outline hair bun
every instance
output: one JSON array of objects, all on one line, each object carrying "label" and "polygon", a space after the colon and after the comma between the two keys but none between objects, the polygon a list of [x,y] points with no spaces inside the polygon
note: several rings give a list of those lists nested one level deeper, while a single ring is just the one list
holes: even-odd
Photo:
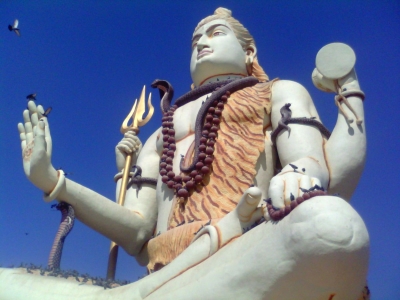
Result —
[{"label": "hair bun", "polygon": [[228,9],[221,7],[220,7],[215,10],[214,15],[218,15],[227,17],[231,17],[232,15],[232,11]]}]

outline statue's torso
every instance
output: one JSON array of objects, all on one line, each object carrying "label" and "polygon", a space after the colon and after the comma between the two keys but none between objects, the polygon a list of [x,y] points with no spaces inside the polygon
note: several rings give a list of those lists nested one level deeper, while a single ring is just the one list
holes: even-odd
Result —
[{"label": "statue's torso", "polygon": [[[218,135],[217,144],[214,155],[222,164],[220,168],[226,170],[230,168],[228,159],[221,160],[221,156],[225,156],[225,152],[233,149],[237,153],[231,153],[230,162],[239,166],[239,172],[232,170],[230,176],[234,176],[240,181],[228,180],[215,183],[220,189],[215,196],[211,195],[204,196],[195,192],[189,199],[193,199],[192,203],[196,202],[197,208],[191,208],[189,203],[188,208],[199,212],[194,216],[190,211],[190,216],[179,215],[178,208],[174,194],[174,190],[169,188],[158,179],[157,191],[158,213],[158,219],[156,233],[162,233],[178,224],[202,220],[216,219],[221,217],[234,208],[243,191],[253,184],[261,187],[266,192],[269,182],[273,175],[274,163],[274,151],[269,141],[270,121],[270,88],[272,84],[264,83],[237,92],[232,94],[223,112],[222,121]],[[203,103],[210,94],[207,94],[177,109],[173,118],[175,132],[176,148],[173,164],[173,170],[175,174],[180,174],[180,167],[181,155],[186,155],[195,138],[195,124],[198,113]],[[220,192],[230,198],[238,198],[216,211],[215,207],[210,207],[203,203],[199,204],[199,200],[194,198],[205,198],[212,199],[217,197]],[[161,156],[163,148],[162,134],[160,133],[156,143],[157,151]],[[248,165],[247,170],[242,168],[244,160],[252,156],[252,160]],[[213,161],[213,174],[217,172],[218,162]],[[247,105],[250,98],[254,100],[253,107]],[[213,187],[207,185],[202,194]],[[250,124],[250,119],[255,120],[256,124]],[[243,141],[242,137],[248,138]]]},{"label": "statue's torso", "polygon": [[[203,103],[209,94],[207,94],[177,109],[174,114],[173,120],[175,133],[176,147],[175,156],[173,162],[173,170],[175,174],[180,174],[180,167],[181,155],[186,155],[187,152],[190,146],[194,141],[195,123],[198,111],[199,111]],[[174,197],[174,190],[170,189],[161,182],[161,178],[158,178],[157,191],[158,215],[158,219],[156,232],[165,232],[168,227],[168,221]],[[158,154],[161,156],[163,148],[163,143],[162,132],[157,138],[156,146]]]}]

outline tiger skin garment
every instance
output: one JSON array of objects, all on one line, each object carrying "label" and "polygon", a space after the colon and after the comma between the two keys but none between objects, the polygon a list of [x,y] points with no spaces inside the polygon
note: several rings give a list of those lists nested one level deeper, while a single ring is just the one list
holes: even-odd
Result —
[{"label": "tiger skin garment", "polygon": [[169,222],[169,230],[150,240],[145,248],[149,258],[148,271],[154,271],[160,269],[171,261],[189,246],[195,234],[203,225],[211,220],[212,225],[235,208],[242,194],[253,184],[256,173],[256,163],[265,147],[265,129],[263,125],[264,116],[271,113],[271,91],[274,80],[257,84],[232,93],[224,107],[215,147],[214,157],[211,174],[203,179],[203,185],[189,197],[184,205],[178,204],[177,198],[174,201]]}]

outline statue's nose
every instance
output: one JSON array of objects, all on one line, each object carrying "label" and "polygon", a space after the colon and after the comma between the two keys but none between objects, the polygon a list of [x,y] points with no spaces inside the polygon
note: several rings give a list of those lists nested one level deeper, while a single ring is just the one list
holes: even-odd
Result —
[{"label": "statue's nose", "polygon": [[198,40],[197,44],[197,48],[199,52],[200,51],[205,48],[209,48],[208,39],[206,35],[204,35]]}]

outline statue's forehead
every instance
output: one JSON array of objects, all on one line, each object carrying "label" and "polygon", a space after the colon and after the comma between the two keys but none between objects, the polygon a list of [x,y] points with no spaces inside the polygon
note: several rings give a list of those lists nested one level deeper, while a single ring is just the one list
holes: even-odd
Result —
[{"label": "statue's forehead", "polygon": [[215,19],[217,20],[213,20],[209,22],[208,22],[196,30],[193,34],[194,37],[197,34],[204,34],[210,27],[215,25],[218,24],[224,25],[230,28],[231,30],[231,28],[229,24],[226,20],[220,19]]}]

